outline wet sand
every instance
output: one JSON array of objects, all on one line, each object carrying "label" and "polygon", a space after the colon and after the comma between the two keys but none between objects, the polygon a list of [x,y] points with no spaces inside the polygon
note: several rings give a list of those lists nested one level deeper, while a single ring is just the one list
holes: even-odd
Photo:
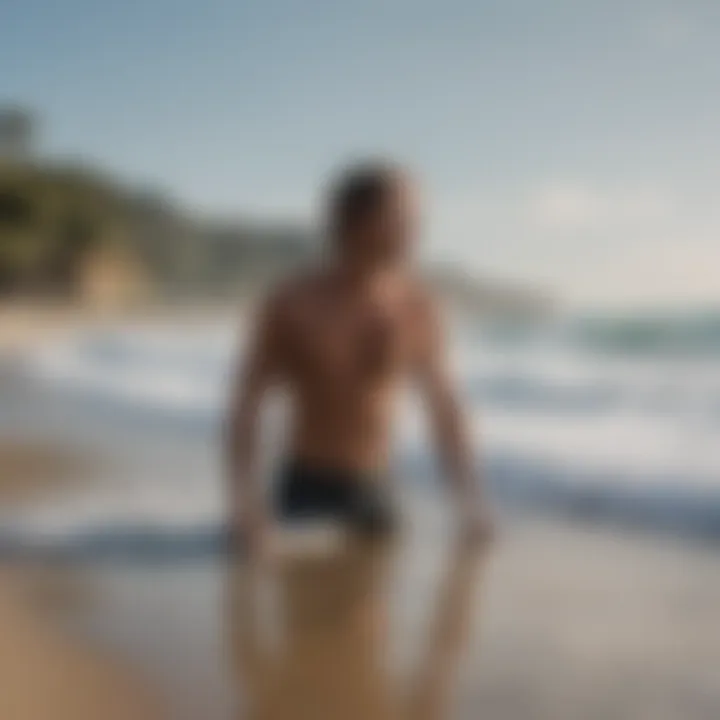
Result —
[{"label": "wet sand", "polygon": [[161,705],[143,685],[118,663],[61,631],[57,625],[49,622],[47,616],[35,611],[26,593],[27,572],[23,573],[16,569],[0,568],[0,676],[3,682],[0,697],[0,717],[6,720],[157,720],[166,716]]},{"label": "wet sand", "polygon": [[[69,607],[82,608],[81,598],[72,591],[74,584],[69,570],[41,568],[34,563],[3,565],[0,561],[0,675],[2,682],[0,693],[0,719],[9,720],[153,720],[166,717],[161,704],[146,686],[115,658],[104,655],[97,646],[83,643],[58,620]],[[12,441],[0,438],[0,502],[4,513],[26,506],[50,493],[54,496],[79,490],[91,478],[99,458],[69,448],[29,441]]]},{"label": "wet sand", "polygon": [[459,551],[440,536],[410,537],[398,544],[303,557],[301,552],[260,573],[241,565],[228,568],[221,561],[141,567],[95,567],[89,576],[96,593],[74,625],[82,635],[129,662],[162,697],[177,718],[272,720],[308,719],[457,720],[561,720],[615,718],[622,720],[718,720],[720,709],[720,647],[715,630],[720,626],[720,560],[709,550],[578,528],[523,522],[508,525],[499,543],[487,557]]},{"label": "wet sand", "polygon": [[443,552],[433,558],[407,557],[409,546],[403,543],[353,543],[323,552],[290,551],[269,567],[255,568],[242,563],[229,565],[221,561],[157,566],[94,567],[86,576],[94,590],[92,602],[81,613],[65,615],[81,634],[117,654],[138,669],[149,684],[159,690],[176,718],[247,718],[251,720],[309,720],[360,719],[395,720],[415,718],[438,720],[451,717],[454,677],[468,644],[473,642],[477,607],[473,591],[483,566],[481,555],[469,552]]}]

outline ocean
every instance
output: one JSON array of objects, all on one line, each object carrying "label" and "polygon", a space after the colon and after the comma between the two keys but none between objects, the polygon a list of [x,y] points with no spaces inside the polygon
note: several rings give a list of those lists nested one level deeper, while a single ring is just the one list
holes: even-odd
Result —
[{"label": "ocean", "polygon": [[[669,534],[704,543],[720,541],[720,313],[669,313],[610,317],[563,317],[532,325],[459,321],[453,325],[452,360],[478,448],[479,469],[502,516],[529,514],[648,533]],[[22,378],[34,393],[55,398],[56,423],[94,440],[132,449],[131,455],[144,458],[141,473],[131,471],[132,456],[110,484],[18,510],[0,512],[0,551],[7,553],[186,555],[216,553],[224,544],[222,464],[218,439],[236,359],[242,357],[243,324],[235,318],[219,318],[212,322],[131,323],[81,330],[36,350],[22,363]],[[402,398],[397,427],[395,466],[402,491],[419,506],[436,506],[440,488],[421,404],[409,391]],[[269,409],[267,446],[275,448],[282,417],[281,406]]]}]

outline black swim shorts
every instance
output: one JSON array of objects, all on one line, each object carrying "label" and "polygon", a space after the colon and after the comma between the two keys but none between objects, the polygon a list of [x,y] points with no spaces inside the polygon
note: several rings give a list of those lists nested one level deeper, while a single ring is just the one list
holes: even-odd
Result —
[{"label": "black swim shorts", "polygon": [[275,509],[279,518],[288,520],[311,519],[329,519],[336,520],[354,530],[370,534],[384,534],[393,530],[397,523],[396,512],[385,480],[369,473],[322,468],[298,461],[292,461],[285,464],[279,475],[275,491]]}]

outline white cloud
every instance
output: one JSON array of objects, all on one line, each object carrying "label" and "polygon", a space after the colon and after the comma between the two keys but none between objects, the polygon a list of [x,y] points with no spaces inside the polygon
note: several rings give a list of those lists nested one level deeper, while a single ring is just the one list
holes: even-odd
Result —
[{"label": "white cloud", "polygon": [[559,296],[580,304],[720,302],[716,268],[720,266],[720,204],[714,192],[707,191],[704,196],[652,183],[618,184],[550,178],[525,188],[484,189],[440,202],[433,234],[436,255],[457,257],[485,272],[555,288]]},{"label": "white cloud", "polygon": [[617,187],[603,188],[576,181],[551,180],[543,183],[529,192],[526,204],[527,220],[533,228],[543,231],[563,233],[578,233],[623,227],[627,229],[628,225],[645,225],[649,223],[664,222],[672,212],[673,201],[668,194],[651,187]]},{"label": "white cloud", "polygon": [[551,181],[538,188],[531,191],[526,210],[530,224],[540,229],[560,232],[583,230],[593,225],[606,214],[605,199],[594,191],[577,183]]}]

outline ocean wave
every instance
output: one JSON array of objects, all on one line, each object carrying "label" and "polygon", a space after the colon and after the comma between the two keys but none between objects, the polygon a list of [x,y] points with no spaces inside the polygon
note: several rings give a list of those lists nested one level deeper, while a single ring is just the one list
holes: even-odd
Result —
[{"label": "ocean wave", "polygon": [[616,317],[588,317],[573,321],[569,327],[569,338],[576,344],[589,351],[615,354],[696,357],[708,356],[713,357],[720,355],[720,311],[686,313],[661,313]]},{"label": "ocean wave", "polygon": [[[720,537],[720,444],[716,443],[720,413],[720,369],[710,352],[720,327],[718,316],[690,321],[691,330],[680,331],[681,319],[654,318],[564,321],[548,327],[509,333],[467,331],[456,346],[455,363],[478,440],[487,456],[493,496],[508,510],[546,514],[586,522],[594,522],[716,540]],[[202,427],[214,432],[226,401],[234,358],[242,355],[236,327],[229,324],[209,328],[148,330],[135,328],[82,334],[61,346],[54,346],[30,359],[27,369],[36,379],[68,394],[67,403],[83,401],[112,410],[106,415],[189,423],[195,436]],[[228,538],[218,507],[208,511],[208,499],[215,491],[199,484],[180,494],[187,499],[177,507],[178,488],[153,488],[159,500],[127,506],[123,498],[85,499],[81,507],[57,508],[54,516],[0,518],[0,554],[35,553],[138,557],[182,557],[221,552]],[[402,409],[398,440],[405,475],[424,493],[431,487],[425,423],[418,406],[409,401]],[[688,364],[674,362],[673,349],[680,346],[698,351]]]}]

